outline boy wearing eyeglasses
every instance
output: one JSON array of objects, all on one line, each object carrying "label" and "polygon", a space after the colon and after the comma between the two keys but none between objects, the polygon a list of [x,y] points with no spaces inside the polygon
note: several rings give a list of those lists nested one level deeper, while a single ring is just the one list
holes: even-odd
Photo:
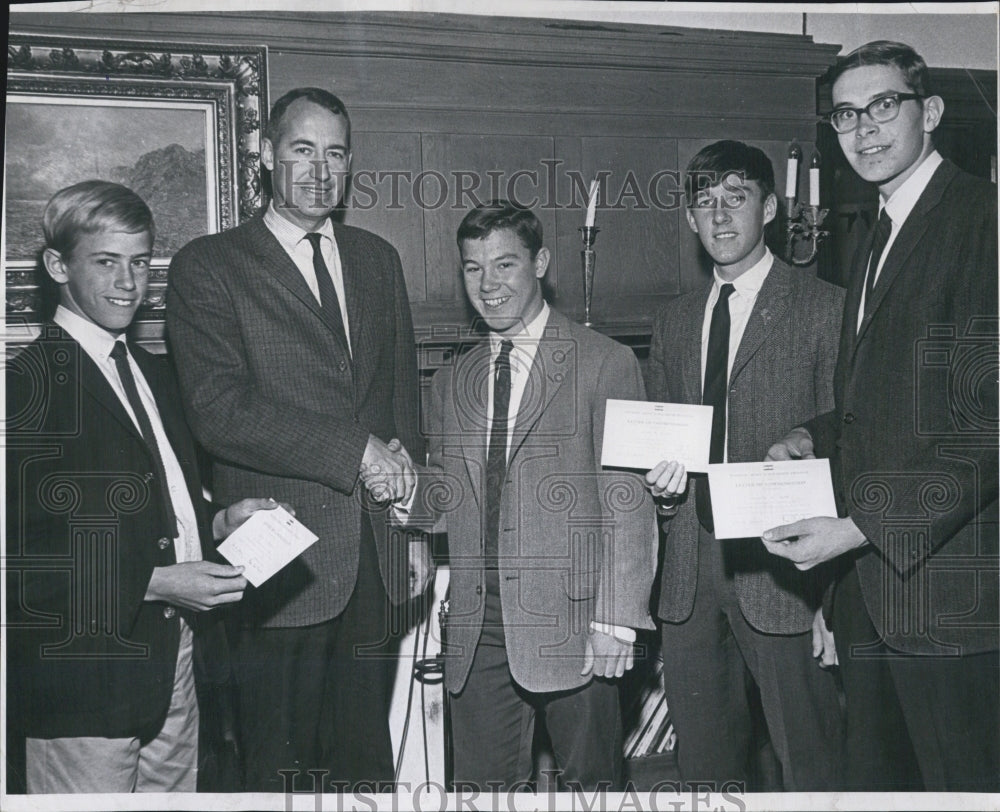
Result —
[{"label": "boy wearing eyeglasses", "polygon": [[932,135],[944,114],[944,102],[930,91],[926,63],[910,46],[877,40],[839,59],[831,71],[833,110],[829,118],[849,163],[862,178],[879,185],[879,220],[856,255],[847,294],[835,383],[836,409],[794,429],[768,452],[771,459],[832,456],[841,518],[812,518],[767,531],[763,537],[769,550],[805,570],[836,558],[844,566],[834,594],[832,622],[847,701],[849,790],[997,791],[1000,787],[1000,745],[998,604],[997,301],[997,187],[962,171],[935,150]]}]

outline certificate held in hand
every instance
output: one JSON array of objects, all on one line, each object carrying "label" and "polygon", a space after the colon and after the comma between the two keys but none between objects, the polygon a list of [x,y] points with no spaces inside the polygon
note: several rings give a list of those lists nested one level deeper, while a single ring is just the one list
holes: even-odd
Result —
[{"label": "certificate held in hand", "polygon": [[232,565],[244,567],[243,576],[257,588],[318,540],[317,536],[281,506],[272,509],[257,511],[229,536],[217,549]]},{"label": "certificate held in hand", "polygon": [[647,471],[663,460],[681,462],[689,472],[704,472],[708,471],[713,410],[711,406],[608,399],[606,405],[601,466],[637,469]]},{"label": "certificate held in hand", "polygon": [[720,539],[760,537],[766,530],[804,519],[821,516],[836,517],[837,513],[828,458],[799,460],[720,464],[708,465],[708,477],[712,495],[712,508],[715,538]]}]

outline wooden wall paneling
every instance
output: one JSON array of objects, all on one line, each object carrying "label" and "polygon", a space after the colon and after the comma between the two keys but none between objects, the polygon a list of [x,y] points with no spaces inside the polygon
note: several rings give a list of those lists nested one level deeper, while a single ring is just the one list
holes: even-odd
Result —
[{"label": "wooden wall paneling", "polygon": [[[459,272],[460,264],[456,238],[458,226],[476,201],[484,202],[497,193],[502,197],[510,196],[526,204],[545,192],[537,186],[545,180],[546,163],[553,160],[553,139],[549,137],[478,134],[425,134],[422,139],[423,192],[414,195],[428,207],[424,209],[428,304],[451,305],[456,318],[470,313]],[[540,208],[536,210],[546,233],[555,234],[555,213]],[[558,251],[551,245],[553,256],[548,277],[552,284],[557,284]],[[447,197],[441,201],[441,191],[447,192]],[[458,188],[468,190],[460,194]]]},{"label": "wooden wall paneling", "polygon": [[[547,276],[545,291],[547,300],[569,318],[582,322],[584,309],[583,300],[582,263],[581,254],[582,238],[579,230],[585,222],[587,198],[585,189],[573,189],[568,173],[572,171],[579,174],[584,185],[588,184],[593,174],[588,175],[583,168],[582,151],[582,138],[564,136],[555,138],[554,147],[557,156],[555,191],[551,205],[555,213],[556,231],[546,233],[546,242],[559,258],[561,267],[557,276],[553,274],[552,266]],[[551,284],[552,278],[558,278],[560,284]],[[600,245],[595,242],[595,250],[600,252]],[[596,268],[600,268],[600,254]]]},{"label": "wooden wall paneling", "polygon": [[[781,186],[786,142],[794,137],[804,144],[815,139],[815,81],[839,49],[802,36],[568,21],[419,13],[258,11],[237,13],[89,14],[28,13],[16,15],[14,29],[28,32],[199,42],[259,43],[268,46],[271,99],[301,84],[327,87],[342,97],[353,114],[355,171],[440,172],[450,182],[456,171],[476,173],[546,170],[543,161],[563,161],[562,170],[593,171],[633,164],[648,176],[665,167],[668,154],[680,170],[699,144],[722,137],[771,143]],[[697,285],[708,276],[699,270],[697,241],[687,229],[681,212],[638,211],[626,200],[628,210],[601,213],[594,316],[611,321],[614,335],[637,337],[662,299]],[[453,183],[446,204],[422,210],[410,187],[401,187],[400,208],[381,204],[346,209],[345,220],[386,236],[402,253],[416,325],[427,328],[468,323],[469,312],[458,275],[454,233],[470,202],[455,199]],[[579,232],[583,211],[539,206],[554,257],[548,280],[554,303],[574,315],[583,311]]]},{"label": "wooden wall paneling", "polygon": [[[775,188],[779,204],[779,213],[776,224],[772,225],[766,234],[770,249],[778,256],[783,256],[785,238],[783,212],[785,202],[784,198],[789,140],[748,140],[747,142],[763,150],[773,164],[775,176]],[[708,283],[712,270],[712,261],[701,246],[698,236],[689,228],[685,216],[679,239],[681,292],[692,290]],[[678,163],[683,171],[696,153],[705,146],[729,135],[720,131],[719,138],[701,139],[685,139],[678,142]],[[808,163],[813,153],[814,144],[810,141],[798,140],[804,156],[799,168],[799,200],[804,197],[808,202]],[[810,272],[811,266],[807,266],[802,272]]]},{"label": "wooden wall paneling", "polygon": [[344,213],[344,223],[367,229],[385,238],[399,251],[406,281],[408,297],[414,302],[424,302],[427,297],[423,211],[413,201],[407,185],[402,182],[398,173],[418,171],[421,164],[420,135],[412,133],[368,132],[352,128],[352,177]]},{"label": "wooden wall paneling", "polygon": [[[527,134],[656,137],[698,137],[723,123],[731,137],[765,139],[777,130],[799,138],[814,138],[813,83],[798,76],[757,76],[750,67],[738,74],[722,71],[700,75],[687,70],[669,73],[651,68],[610,68],[540,64],[526,56],[524,64],[456,63],[437,53],[422,59],[393,59],[375,51],[363,57],[336,54],[293,54],[270,51],[269,62],[272,67],[271,94],[274,99],[295,86],[317,84],[342,96],[359,128],[382,131],[522,133]],[[804,115],[797,99],[810,106]]]},{"label": "wooden wall paneling", "polygon": [[[582,243],[579,228],[583,225],[585,212],[581,206],[568,207],[569,201],[585,202],[585,188],[593,178],[600,178],[602,189],[599,199],[597,225],[600,230],[595,243],[596,263],[592,311],[594,323],[650,321],[659,303],[679,292],[678,259],[678,216],[676,188],[677,148],[675,139],[663,138],[589,137],[559,140],[557,152],[564,162],[560,164],[559,202],[568,205],[557,209],[558,238],[562,262],[558,302],[573,316],[583,317]],[[572,174],[583,179],[584,192],[579,180],[573,180]]]}]

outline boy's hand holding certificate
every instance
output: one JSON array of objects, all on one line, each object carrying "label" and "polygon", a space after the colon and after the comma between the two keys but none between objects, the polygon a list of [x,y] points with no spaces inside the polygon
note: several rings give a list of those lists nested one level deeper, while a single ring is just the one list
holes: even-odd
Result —
[{"label": "boy's hand holding certificate", "polygon": [[257,588],[318,540],[318,536],[313,533],[280,505],[272,510],[259,510],[251,516],[223,542],[217,549],[232,565],[244,567],[243,576]]},{"label": "boy's hand holding certificate", "polygon": [[837,517],[837,513],[828,458],[801,460],[719,464],[708,465],[708,477],[711,490],[715,538],[719,539],[759,537],[768,529],[817,516]]},{"label": "boy's hand holding certificate", "polygon": [[606,406],[601,465],[606,466],[637,469],[647,471],[663,460],[677,461],[684,464],[687,471],[707,472],[711,440],[712,406],[607,399]]}]

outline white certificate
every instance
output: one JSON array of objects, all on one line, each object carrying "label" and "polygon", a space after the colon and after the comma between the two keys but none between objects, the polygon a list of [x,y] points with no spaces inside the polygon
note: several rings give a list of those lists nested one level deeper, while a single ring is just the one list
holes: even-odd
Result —
[{"label": "white certificate", "polygon": [[711,490],[713,519],[716,539],[755,537],[760,537],[766,530],[803,519],[820,516],[836,517],[837,513],[828,458],[800,460],[708,465],[708,477]]},{"label": "white certificate", "polygon": [[282,507],[257,511],[229,536],[217,549],[232,565],[245,567],[243,574],[252,585],[258,587],[280,570],[316,541],[318,537]]},{"label": "white certificate", "polygon": [[682,462],[688,471],[705,472],[709,462],[713,408],[709,406],[608,399],[606,407],[601,465],[648,471],[663,460]]}]

